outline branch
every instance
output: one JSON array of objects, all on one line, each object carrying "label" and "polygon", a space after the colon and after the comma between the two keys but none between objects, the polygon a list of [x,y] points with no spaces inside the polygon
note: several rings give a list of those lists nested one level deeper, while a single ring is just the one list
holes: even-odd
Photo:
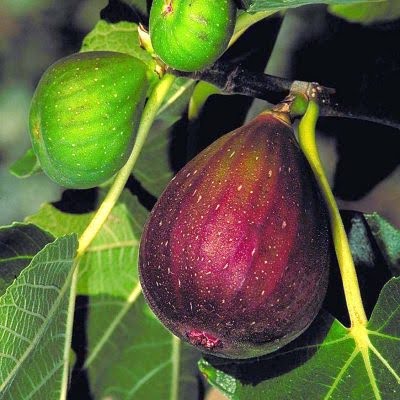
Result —
[{"label": "branch", "polygon": [[400,118],[383,106],[379,98],[367,97],[360,93],[339,93],[334,89],[322,86],[317,83],[290,80],[262,73],[247,71],[239,65],[234,65],[218,62],[205,70],[193,72],[185,72],[173,70],[168,71],[177,76],[190,78],[196,80],[202,80],[213,84],[221,89],[224,94],[240,94],[268,101],[273,104],[279,103],[291,92],[304,95],[308,98],[318,101],[320,108],[320,117],[336,117],[358,119],[377,123],[400,129]]}]

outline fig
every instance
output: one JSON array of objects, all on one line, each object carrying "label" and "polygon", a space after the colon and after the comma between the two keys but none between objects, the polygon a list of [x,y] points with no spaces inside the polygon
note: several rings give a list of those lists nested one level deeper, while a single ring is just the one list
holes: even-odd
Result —
[{"label": "fig", "polygon": [[49,177],[62,186],[81,189],[95,187],[112,177],[125,163],[132,149],[139,120],[148,89],[147,67],[143,62],[129,55],[115,52],[89,52],[74,54],[60,60],[49,67],[42,77],[35,91],[30,108],[29,125],[33,149],[43,170]]},{"label": "fig", "polygon": [[298,146],[286,114],[266,111],[247,124],[221,137],[190,161],[170,182],[154,207],[146,224],[140,246],[139,274],[145,297],[152,309],[164,325],[176,335],[206,353],[233,359],[245,359],[263,355],[276,350],[300,335],[310,324],[319,310],[327,288],[330,248],[327,211],[309,166]]},{"label": "fig", "polygon": [[216,1],[202,0],[154,0],[150,12],[150,19],[149,28],[152,45],[155,52],[164,63],[173,68],[183,71],[196,71],[214,63],[226,49],[234,30],[236,13],[236,7],[233,0],[220,0]]}]

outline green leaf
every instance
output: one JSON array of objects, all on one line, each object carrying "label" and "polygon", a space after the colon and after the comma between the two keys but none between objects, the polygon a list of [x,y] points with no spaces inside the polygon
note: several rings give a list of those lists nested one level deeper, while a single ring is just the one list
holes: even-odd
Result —
[{"label": "green leaf", "polygon": [[163,105],[160,109],[133,172],[134,176],[140,181],[144,188],[157,197],[160,195],[165,187],[172,178],[174,174],[169,157],[172,142],[174,138],[172,129],[175,123],[180,120],[186,109],[194,88],[194,82],[183,78],[178,78],[172,87]]},{"label": "green leaf", "polygon": [[272,400],[307,399],[312,400],[331,399],[344,400],[374,399],[397,400],[400,388],[400,278],[393,278],[384,286],[367,327],[354,331],[349,331],[337,321],[325,314],[321,314],[306,333],[289,345],[257,362],[242,364],[217,363],[204,360],[200,362],[200,368],[211,384],[218,388],[231,399]]},{"label": "green leaf", "polygon": [[19,178],[27,178],[37,173],[41,172],[41,168],[38,160],[32,148],[29,148],[23,156],[12,164],[9,169],[10,173]]},{"label": "green leaf", "polygon": [[100,20],[89,34],[84,38],[81,49],[81,52],[94,51],[112,51],[126,53],[139,59],[147,63],[152,62],[152,56],[140,46],[139,41],[138,30],[137,32],[138,25],[134,23],[124,21],[116,23],[109,23],[103,20]]},{"label": "green leaf", "polygon": [[32,260],[28,267],[23,270],[13,284],[9,286],[0,299],[0,399],[54,399],[62,397],[66,390],[68,374],[68,363],[70,345],[67,330],[69,326],[67,320],[69,309],[71,281],[75,256],[78,242],[75,235],[71,235],[59,239],[45,246]]},{"label": "green leaf", "polygon": [[25,267],[31,262],[33,257],[47,244],[53,241],[54,238],[37,227],[30,224],[15,223],[10,226],[0,227],[0,296],[3,295],[6,289]]},{"label": "green leaf", "polygon": [[376,241],[387,263],[395,275],[400,275],[400,230],[397,229],[376,213],[371,214],[365,214],[365,217],[370,227]]},{"label": "green leaf", "polygon": [[185,345],[163,328],[144,302],[143,296],[133,301],[140,294],[135,288],[131,296],[125,300],[112,297],[91,297],[88,319],[88,356],[85,366],[88,370],[91,389],[96,398],[111,398],[121,400],[147,399],[182,400],[198,398],[198,381],[195,376],[197,369],[196,363],[199,357],[198,353]]},{"label": "green leaf", "polygon": [[[256,0],[248,1],[246,0],[247,12],[256,12],[269,10],[284,9],[296,7],[304,5],[313,4],[350,4],[365,3],[368,1],[362,0]],[[380,0],[371,0],[367,3],[373,3]]]},{"label": "green leaf", "polygon": [[394,20],[400,17],[400,2],[397,0],[385,0],[387,1],[373,2],[367,2],[359,4],[339,5],[334,5],[329,7],[329,11],[333,14],[352,22],[367,24],[390,21]]},{"label": "green leaf", "polygon": [[78,214],[71,214],[60,211],[51,204],[43,204],[38,212],[30,216],[26,217],[25,221],[36,225],[56,237],[60,237],[71,233],[75,233],[79,236],[85,229],[94,215],[94,213]]},{"label": "green leaf", "polygon": [[[85,255],[81,258],[78,279],[78,294],[88,295],[107,294],[117,296],[128,296],[132,289],[138,282],[137,271],[138,247],[142,230],[148,215],[147,210],[139,203],[137,199],[128,193],[124,192],[108,219],[89,247]],[[64,213],[47,204],[36,214],[27,218],[27,221],[31,222],[57,236],[73,232],[80,235],[88,225],[94,214],[90,213],[77,215]]]},{"label": "green leaf", "polygon": [[[96,238],[80,261],[80,272],[78,286],[79,292],[90,296],[87,322],[88,352],[87,364],[92,390],[100,398],[112,394],[118,398],[181,399],[193,398],[186,392],[197,393],[197,381],[194,376],[197,369],[196,363],[198,355],[189,350],[181,351],[180,343],[167,331],[161,325],[145,304],[137,277],[138,243],[148,213],[133,196],[125,192]],[[29,217],[29,221],[33,222],[57,236],[70,232],[82,233],[93,214],[92,213],[80,215],[63,213],[49,205],[44,205],[38,214]],[[171,394],[179,390],[179,398]],[[193,353],[197,358],[193,361]]]},{"label": "green leaf", "polygon": [[[187,399],[193,396],[186,396],[187,391],[197,392],[197,381],[194,377],[198,357],[193,361],[193,352],[187,350],[181,351],[180,344],[169,332],[164,329],[145,304],[141,294],[141,290],[137,275],[138,247],[140,237],[148,213],[131,194],[124,192],[112,213],[80,262],[78,286],[79,293],[90,295],[87,324],[88,350],[87,364],[92,390],[100,398],[112,394],[119,398]],[[50,205],[44,205],[38,214],[27,219],[57,236],[70,232],[82,233],[94,213],[80,215],[63,213]],[[172,394],[179,390],[179,397]]]},{"label": "green leaf", "polygon": [[397,399],[400,388],[400,287],[400,278],[392,278],[385,286],[382,291],[367,327],[369,331],[371,361],[373,365],[376,365],[376,375],[378,384],[381,390],[383,399]]}]

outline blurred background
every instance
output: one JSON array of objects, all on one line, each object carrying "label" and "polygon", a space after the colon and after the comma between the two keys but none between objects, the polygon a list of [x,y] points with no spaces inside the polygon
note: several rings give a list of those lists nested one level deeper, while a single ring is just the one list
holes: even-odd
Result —
[{"label": "blurred background", "polygon": [[22,219],[26,216],[35,212],[43,202],[58,200],[62,189],[41,173],[28,179],[18,179],[8,172],[9,165],[23,155],[30,145],[28,133],[28,116],[30,101],[35,87],[43,72],[51,63],[64,56],[79,50],[83,38],[93,27],[99,19],[100,12],[107,4],[107,0],[69,0],[65,1],[43,0],[1,0],[0,5],[0,211],[0,224],[4,225]]},{"label": "blurred background", "polygon": [[[45,69],[56,60],[79,50],[83,37],[94,27],[102,10],[107,7],[108,11],[102,13],[103,18],[121,20],[127,14],[129,20],[135,19],[135,14],[126,3],[134,3],[145,9],[145,0],[132,1],[82,0],[2,0],[0,5],[0,223],[4,226],[36,211],[42,202],[55,201],[60,198],[61,189],[42,174],[21,180],[8,173],[9,165],[23,155],[30,145],[27,127],[29,104],[35,87]],[[366,26],[347,22],[331,15],[323,5],[293,9],[287,12],[284,18],[279,14],[253,27],[225,56],[231,60],[243,62],[247,67],[294,79],[312,80],[335,88],[345,87],[360,91],[360,96],[374,96],[389,107],[397,107],[396,93],[400,90],[400,54],[397,49],[400,38],[400,20]],[[397,226],[400,226],[400,136],[397,130],[359,121],[325,119],[319,122],[319,139],[324,163],[340,204],[344,208],[368,212],[377,211]],[[213,131],[212,135],[204,136],[202,148],[219,135],[235,128],[265,107],[265,103],[236,96],[214,96],[207,103],[199,125],[202,131]]]}]

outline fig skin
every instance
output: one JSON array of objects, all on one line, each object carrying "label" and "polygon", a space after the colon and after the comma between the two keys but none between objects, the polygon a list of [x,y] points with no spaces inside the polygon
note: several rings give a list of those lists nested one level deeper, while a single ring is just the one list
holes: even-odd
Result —
[{"label": "fig skin", "polygon": [[308,163],[298,147],[291,127],[284,115],[266,111],[244,126],[223,136],[204,150],[185,166],[168,185],[153,209],[145,228],[140,247],[139,274],[145,297],[158,318],[176,335],[204,352],[225,358],[243,359],[261,356],[276,350],[299,336],[312,322],[320,308],[327,289],[330,251],[327,211]]},{"label": "fig skin", "polygon": [[223,53],[226,49],[234,30],[236,18],[236,6],[233,0],[219,0],[215,1],[205,0],[154,0],[150,12],[149,30],[153,48],[162,61],[169,66],[175,69],[188,72],[200,70],[214,63]]},{"label": "fig skin", "polygon": [[95,187],[111,178],[125,163],[132,149],[138,125],[149,85],[147,75],[147,67],[143,62],[129,55],[115,52],[96,51],[96,52],[77,53],[59,60],[45,71],[35,91],[31,104],[29,119],[29,124],[32,146],[43,170],[49,177],[60,185],[68,188],[83,189]]}]

